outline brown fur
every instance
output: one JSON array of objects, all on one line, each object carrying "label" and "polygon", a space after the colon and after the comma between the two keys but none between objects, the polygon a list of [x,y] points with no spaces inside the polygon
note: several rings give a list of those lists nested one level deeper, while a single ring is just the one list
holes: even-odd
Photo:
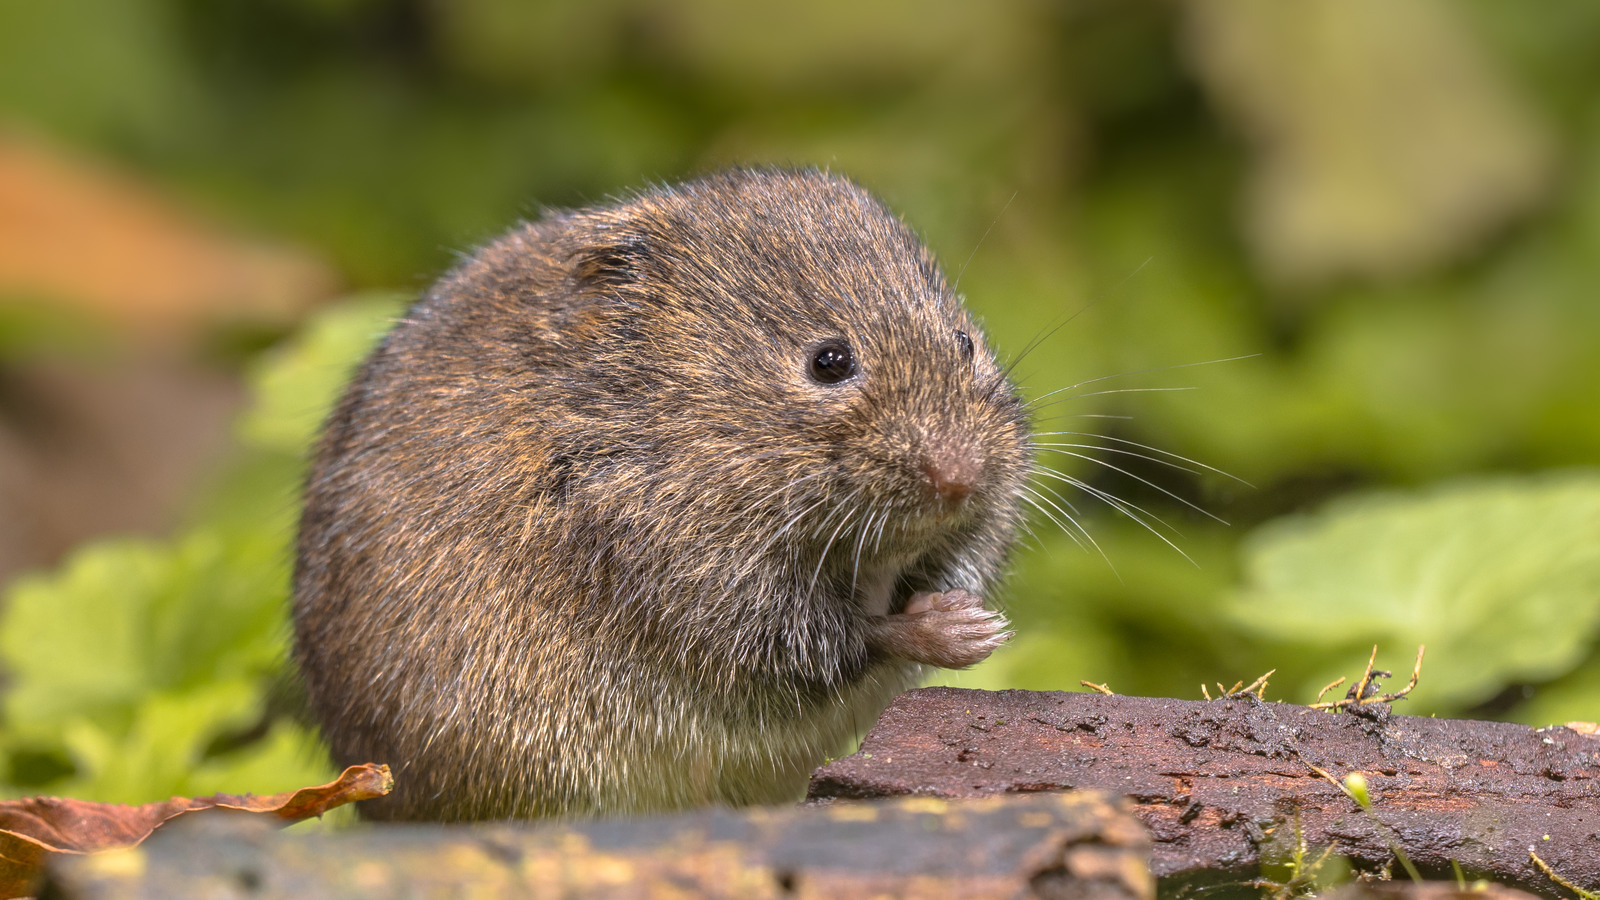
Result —
[{"label": "brown fur", "polygon": [[[844,179],[814,171],[734,170],[604,207],[554,214],[515,229],[438,282],[374,352],[329,420],[308,482],[295,581],[295,651],[313,707],[338,762],[383,761],[395,767],[396,793],[365,810],[378,818],[462,819],[611,814],[704,804],[777,802],[798,796],[809,770],[866,726],[928,664],[971,664],[1005,639],[1003,619],[982,607],[1012,542],[1028,451],[1025,414],[976,327],[915,235],[867,193]],[[850,382],[820,385],[807,374],[818,341],[846,338],[860,367]]]}]

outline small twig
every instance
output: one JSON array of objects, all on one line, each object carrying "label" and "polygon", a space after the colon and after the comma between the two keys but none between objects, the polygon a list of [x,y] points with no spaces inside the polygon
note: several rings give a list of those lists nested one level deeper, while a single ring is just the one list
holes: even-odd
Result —
[{"label": "small twig", "polygon": [[1534,849],[1531,845],[1528,851],[1531,860],[1547,877],[1559,885],[1573,892],[1585,900],[1600,900],[1600,894],[1580,887],[1560,876],[1537,855]]},{"label": "small twig", "polygon": [[1316,697],[1316,701],[1320,701],[1325,694],[1343,684],[1347,681],[1347,677],[1342,676],[1325,686],[1319,691]]},{"label": "small twig", "polygon": [[[1377,687],[1377,679],[1390,677],[1390,672],[1374,669],[1377,647],[1375,647],[1360,681],[1341,700],[1309,704],[1309,708],[1339,710],[1379,703],[1390,703],[1407,695],[1416,687],[1420,677],[1420,670],[1426,647],[1420,645],[1411,678],[1405,687],[1392,693],[1381,693]],[[1343,679],[1324,688],[1319,697],[1328,690],[1342,683]]]},{"label": "small twig", "polygon": [[[1349,792],[1344,785],[1327,771],[1302,759],[1301,761],[1309,768],[1348,796],[1350,796]],[[1351,795],[1352,800],[1356,799]]]},{"label": "small twig", "polygon": [[[1363,674],[1357,686],[1347,693],[1347,699],[1353,699],[1358,703],[1367,697],[1369,689],[1372,685],[1374,674],[1373,668],[1378,650],[1376,643],[1373,648]],[[1388,673],[1384,673],[1386,677]]]},{"label": "small twig", "polygon": [[1419,645],[1418,653],[1415,661],[1412,675],[1406,687],[1392,695],[1397,698],[1405,695],[1415,688],[1420,678],[1420,670],[1425,652],[1425,645]]},{"label": "small twig", "polygon": [[[1248,695],[1253,695],[1259,700],[1264,700],[1264,691],[1269,679],[1277,670],[1272,669],[1246,686],[1242,680],[1235,683],[1232,688],[1226,688],[1220,682],[1216,683],[1219,691],[1218,699],[1232,699]],[[1205,700],[1209,701],[1213,699],[1207,686],[1203,682],[1200,686]]]},{"label": "small twig", "polygon": [[1086,680],[1080,680],[1080,684],[1103,695],[1114,696],[1114,692],[1105,684],[1098,684],[1090,682]]},{"label": "small twig", "polygon": [[1253,694],[1259,699],[1264,700],[1264,690],[1270,677],[1275,673],[1276,669],[1273,669],[1259,677],[1248,686],[1240,690],[1236,687],[1234,691],[1229,694],[1229,696],[1239,696]]}]

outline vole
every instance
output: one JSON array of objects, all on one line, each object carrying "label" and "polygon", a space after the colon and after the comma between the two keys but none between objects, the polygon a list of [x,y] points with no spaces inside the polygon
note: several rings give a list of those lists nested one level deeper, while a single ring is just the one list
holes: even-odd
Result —
[{"label": "vole", "polygon": [[397,789],[363,811],[372,818],[451,820],[615,815],[715,803],[740,805],[798,799],[810,770],[871,724],[886,703],[930,666],[961,668],[984,659],[1009,636],[1003,616],[985,606],[1013,543],[1030,456],[1028,416],[980,331],[915,233],[860,186],[827,172],[742,168],[592,208],[548,214],[491,242],[428,290],[371,355],[328,420],[308,477],[294,581],[294,652],[316,717],[338,763],[388,762]]}]

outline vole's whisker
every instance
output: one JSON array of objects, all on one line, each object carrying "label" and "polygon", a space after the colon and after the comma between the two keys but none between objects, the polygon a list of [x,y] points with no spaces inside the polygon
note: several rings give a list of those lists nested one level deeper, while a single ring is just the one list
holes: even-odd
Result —
[{"label": "vole's whisker", "polygon": [[1074,513],[1062,508],[1056,501],[1066,502],[1059,495],[1052,491],[1047,495],[1045,491],[1033,486],[1025,486],[1023,489],[1033,502],[1034,506],[1081,547],[1088,550],[1088,545],[1084,543],[1084,539],[1093,540],[1078,520]]},{"label": "vole's whisker", "polygon": [[873,520],[877,514],[869,507],[867,516],[857,536],[855,553],[852,568],[851,595],[855,595],[858,582],[861,554],[867,535],[871,528]]},{"label": "vole's whisker", "polygon": [[828,497],[822,497],[797,512],[776,532],[771,536],[751,555],[751,559],[757,559],[764,555],[776,543],[780,540],[802,519],[827,501]]},{"label": "vole's whisker", "polygon": [[1030,341],[1027,346],[1003,368],[1002,379],[1008,379],[1021,361],[1046,340],[1075,319],[1097,305],[1112,292],[1117,290],[1140,273],[1154,259],[1152,255],[1115,285]]},{"label": "vole's whisker", "polygon": [[1124,414],[1096,413],[1075,413],[1052,416],[1053,419],[1092,418],[1109,419],[1125,421],[1132,421],[1135,416]]},{"label": "vole's whisker", "polygon": [[1181,534],[1177,529],[1160,517],[1137,505],[1097,488],[1079,479],[1059,473],[1044,467],[1035,467],[1035,473],[1041,475],[1058,479],[1090,494],[1146,529],[1192,564],[1198,566],[1192,558],[1151,523],[1155,522],[1176,534]]},{"label": "vole's whisker", "polygon": [[[760,511],[765,502],[780,493],[786,492],[797,486],[818,478],[827,472],[819,471],[785,483],[767,493],[747,506],[747,511]],[[715,531],[713,535],[719,535],[735,527],[742,529],[748,527],[747,523],[734,518]],[[814,502],[808,509],[816,507]]]},{"label": "vole's whisker", "polygon": [[1098,396],[1129,393],[1153,393],[1186,392],[1198,389],[1193,386],[1166,386],[1164,387],[1116,388],[1069,395],[1056,398],[1048,403],[1038,404],[1031,404],[1027,407],[1030,412],[1037,412],[1069,401]]},{"label": "vole's whisker", "polygon": [[1036,482],[1035,487],[1048,493],[1060,504],[1066,507],[1076,519],[1081,517],[1082,515],[1078,508],[1059,491],[1049,484],[1044,482]]},{"label": "vole's whisker", "polygon": [[[1068,524],[1031,495],[1031,489],[1024,488],[1024,493],[1021,499],[1059,529],[1076,544],[1087,551],[1088,545],[1072,529]],[[1024,528],[1032,535],[1037,536],[1024,520]]]},{"label": "vole's whisker", "polygon": [[[1045,546],[1043,542],[1027,520],[1027,516],[1018,516],[1017,526],[1020,530],[1019,542],[1038,550],[1044,550]],[[1028,498],[1021,498],[1026,502]]]},{"label": "vole's whisker", "polygon": [[830,551],[838,536],[855,515],[855,510],[852,506],[841,519],[839,524],[824,545],[808,587],[808,595],[814,594],[815,588],[822,568]]},{"label": "vole's whisker", "polygon": [[[1084,460],[1134,479],[1166,495],[1188,507],[1222,524],[1227,525],[1226,521],[1170,490],[1148,479],[1103,460],[1088,454],[1050,448],[1041,448],[1055,453]],[[1193,471],[1171,463],[1164,463],[1186,471]],[[1095,448],[1110,452],[1119,452],[1112,448]],[[1131,455],[1145,457],[1141,454],[1120,451]]]},{"label": "vole's whisker", "polygon": [[1202,469],[1171,460],[1145,453],[1097,444],[1070,442],[1033,442],[1030,448],[1036,451],[1070,455],[1063,448],[1072,448],[1116,454],[1144,460],[1159,465],[1197,476],[1204,474]]},{"label": "vole's whisker", "polygon": [[[1120,580],[1120,575],[1110,558],[1088,530],[1072,516],[1067,514],[1044,494],[1032,487],[1024,486],[1022,490],[1024,500],[1032,505],[1063,530],[1065,534],[1081,547],[1085,547],[1085,541],[1098,553]],[[1068,528],[1064,523],[1040,504],[1046,504],[1071,522],[1072,528]],[[1079,534],[1073,533],[1074,527]]]},{"label": "vole's whisker", "polygon": [[[1084,380],[1049,392],[1029,401],[1025,405],[1031,407],[1035,404],[1049,397],[1070,391],[1082,386],[1125,377],[1237,361],[1261,356],[1260,352],[1232,357],[1128,371]],[[1094,396],[1094,394],[1075,395],[1078,396]]]},{"label": "vole's whisker", "polygon": [[824,498],[829,504],[829,508],[821,520],[809,523],[809,528],[812,534],[819,536],[825,533],[835,516],[843,515],[848,516],[852,511],[848,504],[858,496],[859,491],[853,490],[843,498],[829,496]]},{"label": "vole's whisker", "polygon": [[1090,494],[1110,506],[1124,512],[1137,512],[1150,521],[1156,522],[1176,535],[1181,536],[1181,532],[1159,516],[1140,506],[1097,487],[1079,478],[1062,473],[1043,465],[1034,465],[1032,469],[1033,474],[1057,480]]},{"label": "vole's whisker", "polygon": [[[1167,457],[1198,468],[1230,479],[1248,487],[1254,487],[1250,483],[1226,471],[1197,461],[1191,458],[1147,444],[1127,439],[1100,434],[1074,431],[1053,431],[1051,432],[1036,432],[1033,437],[1062,436],[1073,436],[1097,439],[1139,448],[1161,456]],[[1100,448],[1088,447],[1092,449],[1104,449],[1109,451],[1115,448]],[[1084,446],[1086,445],[1065,444],[1060,446]],[[1055,446],[1048,444],[1035,444],[1039,446]],[[1157,463],[1161,460],[1151,459]]]},{"label": "vole's whisker", "polygon": [[1015,199],[1019,192],[1014,191],[977,242],[968,257],[959,270],[951,288],[952,293],[959,294],[959,286],[964,273],[995,226]]}]

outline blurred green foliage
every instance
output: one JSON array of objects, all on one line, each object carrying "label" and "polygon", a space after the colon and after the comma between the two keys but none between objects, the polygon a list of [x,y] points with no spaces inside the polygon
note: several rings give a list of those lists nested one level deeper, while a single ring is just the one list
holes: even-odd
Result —
[{"label": "blurred green foliage", "polygon": [[352,369],[404,305],[397,295],[356,297],[315,317],[296,342],[265,354],[251,373],[255,402],[239,424],[239,450],[189,527],[167,542],[113,538],[78,550],[56,573],[23,577],[9,586],[0,615],[0,652],[10,679],[3,701],[5,729],[0,739],[10,790],[136,803],[178,795],[283,791],[330,780],[334,774],[309,733],[289,715],[293,692],[282,670],[288,640],[287,599],[297,489],[303,452]]},{"label": "blurred green foliage", "polygon": [[[1535,721],[1600,718],[1597,475],[1600,457],[1600,24],[1594,3],[1319,2],[1274,12],[1270,2],[1103,0],[766,5],[721,0],[568,2],[377,0],[0,0],[0,114],[11,124],[113,157],[230,222],[320,249],[358,286],[413,293],[470,247],[544,205],[573,205],[736,161],[822,164],[862,179],[924,233],[1002,348],[1015,353],[1044,336],[1017,370],[1030,396],[1079,385],[1040,404],[1042,441],[1099,444],[1098,463],[1046,452],[1050,464],[1147,510],[1181,554],[1125,517],[1069,491],[1099,552],[1038,521],[1006,598],[1020,633],[1013,646],[953,683],[1054,689],[1100,680],[1123,692],[1196,696],[1200,682],[1248,680],[1274,667],[1273,694],[1304,702],[1332,674],[1357,674],[1374,642],[1384,667],[1405,669],[1418,642],[1431,647],[1410,711],[1504,715]],[[5,742],[16,784],[143,800],[291,756],[294,725],[271,714],[268,685],[283,645],[283,597],[299,461],[322,410],[394,301],[370,299],[332,309],[257,367],[237,463],[216,482],[190,528],[167,543],[106,542],[10,589],[0,644],[11,672]],[[1232,523],[1213,522],[1166,491]]]},{"label": "blurred green foliage", "polygon": [[1509,683],[1543,683],[1574,669],[1588,654],[1600,616],[1600,471],[1533,478],[1459,481],[1422,493],[1365,493],[1344,497],[1312,515],[1283,517],[1255,530],[1245,541],[1242,586],[1229,597],[1222,614],[1246,636],[1283,646],[1295,661],[1289,693],[1302,696],[1335,678],[1374,640],[1390,650],[1391,669],[1403,669],[1404,650],[1425,643],[1430,651],[1428,691],[1415,701],[1419,711],[1458,710],[1488,700]]}]

